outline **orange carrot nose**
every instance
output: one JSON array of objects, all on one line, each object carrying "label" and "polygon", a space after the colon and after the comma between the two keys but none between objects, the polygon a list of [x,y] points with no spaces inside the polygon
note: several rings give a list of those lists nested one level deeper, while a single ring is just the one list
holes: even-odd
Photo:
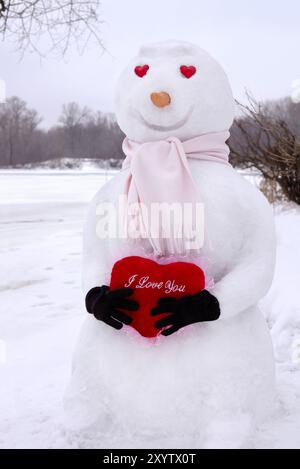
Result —
[{"label": "orange carrot nose", "polygon": [[155,92],[151,94],[151,100],[156,107],[162,108],[170,104],[171,102],[171,98],[169,94],[165,92]]}]

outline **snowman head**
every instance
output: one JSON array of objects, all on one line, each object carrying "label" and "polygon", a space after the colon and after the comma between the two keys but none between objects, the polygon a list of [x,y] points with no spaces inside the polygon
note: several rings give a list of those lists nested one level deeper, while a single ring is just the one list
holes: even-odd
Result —
[{"label": "snowman head", "polygon": [[116,112],[119,125],[127,137],[140,143],[161,140],[171,137],[177,137],[182,141],[208,133],[225,131],[229,129],[234,117],[234,101],[227,76],[219,64],[206,52],[197,46],[189,43],[168,41],[168,42],[147,45],[142,47],[137,57],[132,60],[120,76],[117,87],[116,100]]}]

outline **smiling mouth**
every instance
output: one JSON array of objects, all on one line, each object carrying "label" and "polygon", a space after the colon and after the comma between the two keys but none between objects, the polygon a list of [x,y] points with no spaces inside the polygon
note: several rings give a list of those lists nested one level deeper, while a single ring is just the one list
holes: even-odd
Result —
[{"label": "smiling mouth", "polygon": [[187,122],[190,116],[193,111],[193,107],[191,107],[183,119],[182,119],[176,123],[168,126],[158,125],[150,123],[138,112],[138,115],[144,125],[153,130],[162,131],[171,131],[176,130],[185,125]]}]

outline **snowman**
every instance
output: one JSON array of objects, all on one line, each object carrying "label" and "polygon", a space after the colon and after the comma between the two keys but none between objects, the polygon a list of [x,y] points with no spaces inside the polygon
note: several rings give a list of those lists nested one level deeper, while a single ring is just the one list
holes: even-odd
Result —
[{"label": "snowman", "polygon": [[[96,434],[99,446],[143,445],[146,440],[148,447],[242,447],[250,445],[253,431],[272,409],[274,393],[274,368],[272,346],[267,327],[257,303],[268,292],[273,276],[275,253],[275,241],[272,211],[263,195],[231,167],[228,161],[229,150],[226,144],[234,116],[234,102],[228,79],[219,64],[205,51],[190,43],[170,41],[143,46],[120,76],[116,96],[116,112],[119,125],[126,136],[123,146],[126,157],[123,169],[100,190],[90,205],[84,236],[83,281],[88,313],[75,350],[71,380],[65,398],[65,407],[69,424],[80,430]],[[150,311],[160,335],[156,343],[136,333],[128,333],[132,319],[139,309],[130,284],[123,288],[111,288],[109,281],[114,262],[126,255],[141,255],[145,258],[160,259],[181,256],[197,265],[197,258],[207,259],[213,284],[192,294],[175,298],[160,298]],[[204,209],[202,244],[193,243],[185,235],[163,239],[160,229],[156,238],[147,227],[139,237],[119,236],[112,229],[107,237],[99,236],[99,219],[102,206],[113,206],[116,212],[124,193],[131,202],[144,202],[147,208],[151,202],[201,202]]]}]

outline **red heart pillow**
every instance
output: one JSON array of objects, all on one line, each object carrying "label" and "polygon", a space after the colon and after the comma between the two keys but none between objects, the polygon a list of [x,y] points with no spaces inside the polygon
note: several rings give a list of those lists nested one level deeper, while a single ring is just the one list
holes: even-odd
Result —
[{"label": "red heart pillow", "polygon": [[188,295],[196,294],[205,288],[205,276],[203,270],[194,264],[185,262],[178,262],[166,264],[159,264],[155,261],[137,256],[132,256],[121,259],[114,264],[111,275],[110,287],[114,289],[126,287],[135,289],[131,298],[139,302],[139,310],[135,312],[128,312],[133,319],[131,326],[137,330],[141,335],[148,338],[157,336],[160,332],[154,325],[160,318],[166,315],[151,317],[150,310],[155,307],[159,298],[168,296],[178,298]]}]

